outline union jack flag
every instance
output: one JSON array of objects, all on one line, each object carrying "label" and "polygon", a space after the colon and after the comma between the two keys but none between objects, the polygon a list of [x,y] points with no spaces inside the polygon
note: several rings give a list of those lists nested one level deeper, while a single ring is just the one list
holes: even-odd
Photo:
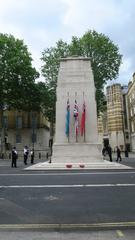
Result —
[{"label": "union jack flag", "polygon": [[78,122],[79,110],[76,99],[75,101],[73,113],[75,121],[75,136],[78,136]]}]

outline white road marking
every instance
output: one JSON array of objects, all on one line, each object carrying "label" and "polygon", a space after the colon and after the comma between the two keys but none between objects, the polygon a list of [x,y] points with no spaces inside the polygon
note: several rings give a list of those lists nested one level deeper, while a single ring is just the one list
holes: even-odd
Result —
[{"label": "white road marking", "polygon": [[116,232],[119,238],[120,237],[124,237],[124,235],[122,231],[121,230],[117,230]]},{"label": "white road marking", "polygon": [[[120,227],[135,227],[135,222],[115,222],[111,223],[96,223],[78,224],[69,224],[71,223],[65,224],[61,223],[55,224],[0,224],[0,229],[55,229],[53,228],[58,229],[80,229],[80,228],[84,229],[88,229],[99,228],[99,229],[104,228],[102,229],[106,228],[107,229],[111,227],[113,228]],[[120,238],[120,231],[119,233],[118,232]],[[121,236],[122,238],[122,233]]]},{"label": "white road marking", "polygon": [[66,175],[64,176],[69,175],[117,175],[128,174],[132,175],[130,174],[135,174],[135,170],[134,172],[128,171],[130,172],[88,172],[84,173],[86,172],[82,173],[39,173],[31,174],[27,174],[23,173],[25,174],[16,173],[10,174],[11,173],[7,174],[8,173],[4,174],[5,173],[1,174],[0,175],[1,176],[62,176]]},{"label": "white road marking", "polygon": [[122,184],[116,183],[118,184],[74,184],[70,185],[72,184],[68,185],[1,185],[0,188],[76,188],[89,187],[93,188],[94,187],[134,187],[135,185],[135,183],[131,184],[126,184],[128,183]]}]

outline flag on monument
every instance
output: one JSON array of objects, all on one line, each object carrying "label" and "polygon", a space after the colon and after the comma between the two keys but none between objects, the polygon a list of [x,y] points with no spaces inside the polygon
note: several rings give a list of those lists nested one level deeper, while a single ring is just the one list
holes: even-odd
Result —
[{"label": "flag on monument", "polygon": [[78,119],[79,111],[77,103],[77,102],[75,99],[74,112],[75,126],[75,134],[77,137],[78,133]]},{"label": "flag on monument", "polygon": [[83,136],[85,131],[85,122],[86,116],[86,112],[85,101],[83,104],[82,116],[81,119],[81,136]]},{"label": "flag on monument", "polygon": [[66,132],[67,137],[69,137],[69,133],[70,119],[70,108],[69,99],[67,102],[67,106],[66,119],[66,129],[65,134]]}]

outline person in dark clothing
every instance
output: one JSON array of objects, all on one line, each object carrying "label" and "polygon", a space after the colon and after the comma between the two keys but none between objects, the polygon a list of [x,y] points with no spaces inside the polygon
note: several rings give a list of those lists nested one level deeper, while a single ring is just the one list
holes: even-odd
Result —
[{"label": "person in dark clothing", "polygon": [[119,147],[117,145],[117,151],[116,149],[117,155],[117,160],[115,161],[119,162],[117,161],[122,161],[121,155],[121,151]]},{"label": "person in dark clothing", "polygon": [[51,156],[52,154],[52,150],[53,142],[53,138],[50,138],[49,141],[49,145],[51,152]]},{"label": "person in dark clothing", "polygon": [[11,166],[16,168],[17,166],[17,161],[18,155],[16,149],[16,147],[13,147],[12,152],[12,165]]},{"label": "person in dark clothing", "polygon": [[128,150],[129,149],[125,148],[125,157],[128,157]]},{"label": "person in dark clothing", "polygon": [[107,150],[109,157],[111,163],[112,161],[112,149],[110,145],[108,145]]},{"label": "person in dark clothing", "polygon": [[30,153],[31,157],[31,164],[35,163],[34,162],[34,149],[32,149]]},{"label": "person in dark clothing", "polygon": [[102,155],[105,156],[106,154],[106,148],[104,146],[102,150]]},{"label": "person in dark clothing", "polygon": [[26,145],[24,148],[24,164],[27,165],[27,161],[29,153],[28,147]]}]

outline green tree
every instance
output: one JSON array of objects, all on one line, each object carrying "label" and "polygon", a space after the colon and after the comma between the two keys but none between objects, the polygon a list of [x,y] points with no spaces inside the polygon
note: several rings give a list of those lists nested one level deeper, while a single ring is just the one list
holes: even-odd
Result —
[{"label": "green tree", "polygon": [[45,82],[43,86],[42,84],[42,90],[46,93],[48,97],[48,101],[44,100],[44,102],[42,106],[42,109],[44,109],[44,113],[46,117],[47,117],[51,124],[51,130],[50,128],[51,133],[50,133],[52,136],[53,132],[53,125],[55,121],[55,112],[56,94],[57,80],[58,76],[58,72],[60,60],[60,58],[65,57],[67,57],[69,54],[69,45],[61,40],[56,43],[56,47],[53,47],[45,49],[42,54],[42,58],[41,58],[44,64],[42,67],[42,74],[45,78]]},{"label": "green tree", "polygon": [[94,75],[94,79],[96,90],[97,109],[102,111],[104,100],[104,95],[103,90],[104,86],[107,82],[109,80],[115,79],[118,75],[119,69],[121,62],[122,57],[119,53],[119,49],[108,37],[101,33],[102,34],[100,34],[95,31],[87,31],[82,37],[82,38],[73,37],[70,46],[70,54],[81,55],[79,56],[89,57],[91,61],[91,64]]},{"label": "green tree", "polygon": [[54,100],[55,96],[51,91],[46,83],[42,82],[38,82],[37,84],[40,94],[40,110],[50,123],[51,124],[50,129],[50,134],[52,137],[53,133],[53,124],[55,121],[55,115]]},{"label": "green tree", "polygon": [[39,75],[35,68],[32,67],[32,60],[31,55],[28,51],[26,44],[25,46],[22,40],[16,39],[12,35],[0,34],[0,89],[0,99],[1,105],[5,105],[6,104],[11,107],[17,109],[22,109],[28,107],[29,109],[29,100],[28,102],[29,97],[31,98],[30,94],[28,94],[32,87],[34,86],[35,80]]},{"label": "green tree", "polygon": [[[3,111],[6,105],[10,109],[26,110],[30,111],[31,110],[35,110],[37,108],[39,101],[39,91],[35,84],[35,80],[39,75],[35,68],[32,67],[32,61],[31,54],[29,53],[26,45],[24,45],[23,40],[15,39],[14,36],[5,34],[0,34],[0,104],[1,120],[2,120],[1,124],[3,127]],[[2,142],[4,140],[2,135]],[[3,129],[1,134],[3,135]]]},{"label": "green tree", "polygon": [[62,57],[72,56],[75,55],[80,56],[89,57],[91,61],[91,64],[94,75],[94,79],[96,90],[97,110],[101,111],[104,106],[105,101],[103,89],[108,80],[111,80],[116,78],[118,74],[121,61],[122,57],[119,53],[119,49],[108,37],[103,34],[100,34],[95,31],[88,31],[80,38],[72,37],[71,43],[67,44],[61,40],[57,43],[55,47],[52,47],[44,50],[42,54],[42,59],[43,63],[42,69],[42,73],[45,78],[46,84],[52,93],[51,98],[52,96],[52,105],[55,106],[56,96],[56,90],[58,73],[59,65],[59,59]]}]

